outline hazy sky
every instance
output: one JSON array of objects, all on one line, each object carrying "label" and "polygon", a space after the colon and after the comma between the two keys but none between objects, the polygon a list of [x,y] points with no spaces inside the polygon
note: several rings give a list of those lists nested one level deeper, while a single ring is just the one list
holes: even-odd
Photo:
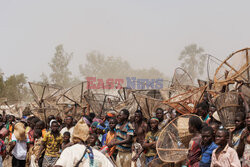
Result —
[{"label": "hazy sky", "polygon": [[66,52],[73,52],[74,56],[70,67],[75,75],[79,75],[78,65],[85,63],[86,54],[91,51],[96,50],[107,56],[119,56],[128,61],[135,68],[146,68],[155,67],[169,76],[172,76],[174,69],[180,65],[178,57],[182,49],[188,44],[195,43],[204,48],[206,52],[218,58],[223,60],[232,52],[250,46],[250,1],[232,0],[130,0],[90,0],[88,1],[82,0],[0,0],[0,67],[6,76],[19,73],[24,73],[28,76],[30,81],[39,80],[41,72],[50,73],[48,65],[54,54],[56,45],[63,44]]}]

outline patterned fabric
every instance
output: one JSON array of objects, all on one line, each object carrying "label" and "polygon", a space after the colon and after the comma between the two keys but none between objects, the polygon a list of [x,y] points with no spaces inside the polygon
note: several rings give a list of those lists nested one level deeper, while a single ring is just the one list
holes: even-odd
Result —
[{"label": "patterned fabric", "polygon": [[[158,140],[159,134],[160,131],[158,130],[157,132],[153,132],[151,131],[147,132],[145,139],[147,143],[157,142],[156,141]],[[147,157],[156,156],[157,154],[156,148],[149,148],[148,150],[147,148],[147,153],[144,155]]]},{"label": "patterned fabric", "polygon": [[102,137],[100,141],[101,141],[101,145],[103,146],[106,145],[106,140],[107,134],[106,132],[103,136],[102,134]]},{"label": "patterned fabric", "polygon": [[250,167],[250,144],[246,143],[245,142],[245,147],[242,160],[242,167]]},{"label": "patterned fabric", "polygon": [[234,149],[238,149],[237,148],[239,144],[241,135],[244,129],[240,129],[242,130],[235,131],[232,135],[232,144]]},{"label": "patterned fabric", "polygon": [[158,127],[159,130],[161,130],[168,124],[169,120],[170,119],[166,119],[161,122],[159,122]]},{"label": "patterned fabric", "polygon": [[6,147],[3,140],[1,138],[0,140],[0,155],[4,155],[3,154],[6,149]]},{"label": "patterned fabric", "polygon": [[[117,124],[116,127],[116,139],[120,141],[125,140],[127,137],[127,135],[133,136],[134,134],[134,128],[131,123],[127,122],[125,125]],[[132,143],[132,142],[128,143],[119,145],[116,146],[118,147],[116,147],[119,152],[129,152],[131,151]]]},{"label": "patterned fabric", "polygon": [[236,151],[232,148],[228,146],[230,145],[226,145],[226,146],[220,153],[218,157],[218,159],[215,153],[218,148],[213,151],[212,158],[211,167],[219,167],[217,166],[224,167],[241,167],[241,164]]},{"label": "patterned fabric", "polygon": [[206,118],[202,121],[206,123],[207,123],[208,125],[211,119],[209,116],[209,114],[207,114]]},{"label": "patterned fabric", "polygon": [[210,166],[211,162],[211,159],[213,150],[217,148],[218,146],[213,142],[208,146],[204,147],[204,146],[201,147],[202,153],[201,152],[202,158],[201,156],[200,166],[202,167],[206,166]]},{"label": "patterned fabric", "polygon": [[201,153],[201,143],[202,139],[201,136],[197,136],[192,138],[189,144],[189,149],[187,159],[188,157],[188,166],[193,167],[199,166],[199,164]]},{"label": "patterned fabric", "polygon": [[28,136],[30,143],[32,143],[33,145],[34,141],[34,130],[32,129],[28,132]]},{"label": "patterned fabric", "polygon": [[117,167],[131,167],[132,154],[129,152],[121,152],[119,151],[116,158],[116,163]]},{"label": "patterned fabric", "polygon": [[60,153],[59,150],[60,152],[60,147],[63,141],[62,135],[59,132],[59,137],[58,135],[55,139],[54,136],[50,133],[52,132],[48,132],[43,139],[43,143],[44,142],[46,143],[46,147],[45,154],[46,155],[49,157],[59,157]]},{"label": "patterned fabric", "polygon": [[[107,134],[106,139],[106,144],[110,143],[115,137],[115,132],[113,133],[109,131]],[[114,146],[108,150],[108,152],[109,156],[113,155],[113,154],[115,150],[116,146]]]},{"label": "patterned fabric", "polygon": [[52,157],[45,155],[43,160],[42,167],[49,167],[54,166],[58,159],[58,157]]},{"label": "patterned fabric", "polygon": [[37,156],[39,153],[40,148],[42,144],[42,139],[43,141],[42,137],[40,138],[35,140],[34,147],[33,145],[32,151],[32,155],[33,155]]},{"label": "patterned fabric", "polygon": [[42,131],[42,137],[44,138],[47,132],[46,128],[45,130],[44,128]]},{"label": "patterned fabric", "polygon": [[9,132],[9,136],[7,137],[6,138],[6,142],[5,143],[7,144],[11,141],[13,132],[14,131],[13,126],[12,124],[8,123],[6,124],[6,128]]}]

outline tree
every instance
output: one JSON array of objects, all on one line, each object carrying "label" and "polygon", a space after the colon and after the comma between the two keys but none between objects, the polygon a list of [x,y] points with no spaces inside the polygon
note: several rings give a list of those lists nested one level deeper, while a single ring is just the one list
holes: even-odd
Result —
[{"label": "tree", "polygon": [[43,72],[40,76],[41,78],[41,82],[38,83],[45,84],[49,84],[49,80],[48,76],[44,73]]},{"label": "tree", "polygon": [[50,74],[50,78],[53,84],[56,84],[64,87],[68,87],[70,84],[71,76],[72,74],[68,68],[68,66],[73,56],[72,52],[71,54],[66,53],[63,48],[63,45],[58,45],[56,48],[56,52],[53,58],[52,59],[51,63],[49,63],[50,69],[51,67],[52,73]]},{"label": "tree", "polygon": [[186,46],[179,56],[179,60],[183,61],[182,62],[181,65],[191,76],[193,80],[197,78],[199,76],[197,75],[201,75],[205,72],[204,71],[206,56],[201,54],[204,52],[204,49],[200,47],[199,47],[195,44],[191,44],[187,46]]},{"label": "tree", "polygon": [[85,77],[94,77],[104,79],[111,78],[115,78],[124,79],[127,77],[150,78],[154,78],[158,77],[159,78],[164,78],[164,74],[159,71],[158,70],[153,68],[149,69],[133,69],[127,61],[119,57],[106,57],[98,52],[95,51],[88,54],[87,55],[87,62],[85,66],[81,65],[79,67],[80,73]]},{"label": "tree", "polygon": [[85,77],[93,77],[105,79],[110,78],[125,78],[125,77],[130,75],[131,71],[131,68],[128,62],[123,60],[119,57],[106,57],[98,52],[95,51],[88,54],[87,55],[87,64],[86,62],[85,66],[81,65],[79,67],[80,73]]},{"label": "tree", "polygon": [[28,98],[28,88],[26,86],[27,81],[27,77],[22,73],[23,74],[13,75],[9,76],[5,82],[4,80],[4,97],[7,97],[8,101],[26,101]]}]

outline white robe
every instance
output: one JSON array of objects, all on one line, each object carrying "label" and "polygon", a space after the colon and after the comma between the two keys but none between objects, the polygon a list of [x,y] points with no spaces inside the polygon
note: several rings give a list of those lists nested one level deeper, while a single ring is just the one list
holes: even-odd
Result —
[{"label": "white robe", "polygon": [[[72,146],[67,148],[61,153],[60,157],[57,161],[55,165],[59,165],[63,167],[73,167],[76,165],[83,155],[84,152],[86,148],[86,146],[81,144],[76,144]],[[93,148],[92,148],[94,156],[94,167],[115,167],[115,166],[104,154],[97,150]],[[88,153],[86,153],[79,166],[80,167],[89,167],[90,163],[90,159],[89,158]]]}]

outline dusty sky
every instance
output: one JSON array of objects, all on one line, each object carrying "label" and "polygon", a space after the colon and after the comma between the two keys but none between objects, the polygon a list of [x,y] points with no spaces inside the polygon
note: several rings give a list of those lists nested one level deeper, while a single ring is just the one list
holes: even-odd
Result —
[{"label": "dusty sky", "polygon": [[188,44],[195,43],[204,48],[206,52],[218,58],[223,60],[232,52],[250,46],[250,12],[249,8],[250,4],[250,0],[209,0],[205,1],[197,0],[96,0],[76,0],[72,1],[66,0],[0,0],[0,67],[6,76],[19,73],[25,73],[28,77],[30,81],[39,80],[41,72],[50,73],[48,65],[55,52],[55,47],[63,43],[65,51],[75,53],[70,67],[74,75],[79,76],[78,66],[85,63],[86,54],[91,51],[96,50],[107,56],[119,56],[128,61],[135,68],[147,68],[154,67],[165,73],[168,76],[172,76],[174,69],[180,65],[178,57],[182,49]]}]

